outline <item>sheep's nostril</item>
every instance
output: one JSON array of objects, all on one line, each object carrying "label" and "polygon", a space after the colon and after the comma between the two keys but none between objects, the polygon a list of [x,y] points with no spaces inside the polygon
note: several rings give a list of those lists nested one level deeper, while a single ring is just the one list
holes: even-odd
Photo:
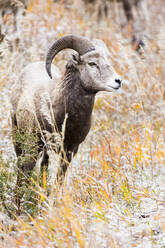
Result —
[{"label": "sheep's nostril", "polygon": [[122,80],[119,79],[115,79],[115,82],[119,84],[120,86],[122,81]]}]

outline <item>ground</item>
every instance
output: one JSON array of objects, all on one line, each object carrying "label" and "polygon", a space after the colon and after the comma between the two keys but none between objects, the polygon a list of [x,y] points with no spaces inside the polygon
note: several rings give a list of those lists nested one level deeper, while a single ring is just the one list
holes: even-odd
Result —
[{"label": "ground", "polygon": [[[0,63],[0,126],[0,153],[1,157],[0,178],[0,247],[27,247],[31,248],[50,247],[82,247],[100,248],[115,247],[161,248],[165,247],[165,126],[164,120],[165,110],[165,9],[163,0],[143,0],[143,4],[138,10],[134,8],[134,26],[127,24],[121,5],[112,5],[107,18],[103,17],[98,23],[96,6],[91,10],[91,6],[85,8],[81,0],[73,0],[65,6],[64,1],[59,1],[55,3],[51,0],[30,0],[26,14],[18,19],[18,31],[13,33],[13,15],[7,14],[4,18],[4,28],[7,35],[0,45],[1,58]],[[123,77],[123,88],[118,94],[112,93],[100,93],[96,99],[93,115],[93,121],[90,133],[80,148],[68,171],[64,187],[61,191],[57,192],[52,191],[52,196],[47,197],[46,174],[43,175],[42,188],[35,177],[31,178],[30,188],[21,201],[23,211],[20,216],[16,216],[15,205],[15,187],[17,172],[15,165],[15,156],[11,134],[11,122],[9,97],[13,82],[16,80],[22,68],[30,62],[44,60],[48,44],[67,33],[72,33],[86,36],[91,39],[96,38],[102,39],[106,44],[111,54],[111,61],[115,69]],[[59,54],[54,62],[63,72],[65,64],[71,51],[66,51]],[[138,39],[142,39],[145,45],[137,52],[131,41],[133,32],[137,35]],[[54,193],[56,199],[54,204]]]}]

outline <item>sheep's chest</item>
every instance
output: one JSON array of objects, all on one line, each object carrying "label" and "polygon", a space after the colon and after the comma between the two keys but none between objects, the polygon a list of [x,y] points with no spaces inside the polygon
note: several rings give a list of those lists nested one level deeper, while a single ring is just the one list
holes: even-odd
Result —
[{"label": "sheep's chest", "polygon": [[89,116],[84,116],[82,112],[80,111],[81,112],[74,114],[76,115],[68,115],[68,119],[66,125],[65,138],[65,142],[68,147],[72,147],[74,145],[78,145],[84,140],[88,133],[90,128],[91,119],[91,115]]},{"label": "sheep's chest", "polygon": [[81,94],[76,97],[72,95],[66,98],[65,99],[61,105],[63,109],[60,113],[64,112],[63,113],[60,118],[56,118],[60,120],[59,125],[59,129],[61,127],[63,122],[64,122],[65,116],[67,116],[66,122],[65,135],[64,143],[66,148],[71,151],[83,141],[87,135],[89,131],[91,124],[91,115],[94,103],[94,95],[83,95]]}]

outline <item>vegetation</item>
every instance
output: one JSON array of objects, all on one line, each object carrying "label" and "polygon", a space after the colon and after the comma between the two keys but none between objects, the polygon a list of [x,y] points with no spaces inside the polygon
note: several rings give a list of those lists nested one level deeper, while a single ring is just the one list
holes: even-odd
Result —
[{"label": "vegetation", "polygon": [[[165,126],[164,122],[165,110],[165,62],[164,58],[165,44],[165,23],[164,0],[144,0],[143,8],[139,10],[134,9],[134,27],[141,31],[138,34],[145,44],[138,53],[131,43],[132,35],[131,25],[124,26],[125,20],[121,6],[117,4],[112,4],[112,9],[106,19],[102,19],[99,23],[95,15],[97,6],[93,6],[93,15],[81,0],[74,0],[65,5],[63,0],[55,3],[51,0],[30,0],[26,15],[19,18],[19,31],[13,34],[13,16],[9,14],[4,15],[4,26],[7,34],[0,46],[1,59],[0,64],[0,122],[1,126],[0,139],[0,247],[34,248],[41,247],[79,247],[83,248],[88,247],[165,247],[165,189],[164,185],[165,171]],[[30,62],[44,59],[48,44],[67,33],[72,33],[104,40],[110,50],[112,63],[117,72],[123,77],[123,89],[119,94],[101,93],[97,96],[95,105],[92,128],[87,138],[80,148],[78,155],[73,161],[67,173],[65,184],[60,191],[53,184],[50,190],[47,184],[47,175],[45,170],[41,178],[34,172],[29,178],[25,177],[21,186],[18,191],[16,189],[19,171],[16,165],[11,130],[11,122],[9,97],[11,87],[23,67]],[[24,146],[27,154],[37,152],[34,148],[35,136],[29,134],[29,144],[24,144],[24,135],[16,133],[16,140]],[[55,63],[62,71],[71,51],[66,51],[57,56]],[[17,205],[17,193],[20,194],[21,204],[19,216]],[[50,161],[53,163],[53,154]]]}]

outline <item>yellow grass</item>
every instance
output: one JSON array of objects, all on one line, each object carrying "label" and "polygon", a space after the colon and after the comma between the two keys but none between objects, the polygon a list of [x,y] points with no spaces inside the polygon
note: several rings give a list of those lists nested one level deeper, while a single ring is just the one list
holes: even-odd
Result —
[{"label": "yellow grass", "polygon": [[[89,135],[81,147],[79,152],[69,169],[63,189],[58,192],[52,192],[52,198],[48,199],[46,195],[47,186],[46,179],[46,172],[43,173],[43,188],[34,180],[34,189],[38,211],[33,213],[25,213],[15,219],[9,218],[6,210],[1,206],[0,228],[1,236],[0,247],[27,247],[31,248],[35,247],[62,247],[92,247],[164,247],[165,243],[165,208],[164,204],[165,196],[164,182],[165,178],[165,125],[164,121],[165,111],[165,30],[164,0],[145,1],[147,6],[141,10],[142,20],[139,24],[138,15],[135,15],[135,25],[139,25],[141,37],[143,37],[145,45],[138,54],[131,43],[131,35],[132,31],[129,25],[124,27],[122,21],[118,22],[123,13],[121,8],[117,14],[113,5],[108,18],[98,23],[95,16],[95,6],[92,14],[87,11],[81,1],[73,1],[69,8],[65,8],[63,1],[55,3],[51,0],[44,1],[40,0],[30,0],[26,15],[20,21],[20,33],[18,46],[14,40],[10,41],[14,51],[10,51],[7,40],[3,45],[6,52],[1,60],[2,76],[0,84],[0,97],[1,105],[0,118],[2,130],[7,130],[1,133],[2,142],[8,134],[11,126],[9,118],[5,121],[9,109],[4,98],[6,88],[10,90],[12,80],[17,76],[24,65],[40,59],[44,59],[48,44],[67,33],[72,33],[104,40],[110,50],[112,63],[114,67],[123,78],[123,91],[118,94],[101,93],[97,97],[94,110],[93,124]],[[60,69],[64,70],[64,65],[68,59],[70,51],[65,51],[57,56],[55,63]],[[13,204],[10,194],[4,201],[8,201]],[[11,146],[9,137],[7,144]],[[3,149],[1,153],[6,153]]]}]

